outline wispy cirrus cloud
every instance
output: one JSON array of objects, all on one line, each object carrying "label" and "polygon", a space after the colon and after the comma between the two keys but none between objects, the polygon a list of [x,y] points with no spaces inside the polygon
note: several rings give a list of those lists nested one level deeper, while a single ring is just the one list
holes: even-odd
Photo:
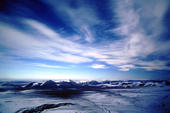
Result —
[{"label": "wispy cirrus cloud", "polygon": [[119,68],[119,70],[124,71],[129,71],[131,69],[135,69],[135,66],[131,64],[127,64],[129,65],[122,65],[118,66]]},{"label": "wispy cirrus cloud", "polygon": [[[88,43],[91,43],[95,41],[95,38],[93,33],[92,32],[91,28],[95,25],[100,24],[101,21],[97,18],[97,15],[95,9],[93,8],[88,4],[84,1],[75,1],[77,2],[71,1],[60,1],[60,4],[58,4],[58,1],[57,1],[50,0],[45,2],[50,5],[54,10],[56,13],[60,13],[60,15],[62,18],[64,20],[69,23],[69,24],[72,28],[73,29],[79,34],[80,34],[80,38],[79,39],[80,41],[84,41]],[[71,6],[72,2],[74,5],[74,3],[76,4],[75,6]]]},{"label": "wispy cirrus cloud", "polygon": [[65,68],[65,67],[57,65],[51,65],[39,63],[34,63],[31,65],[36,66],[46,68],[55,68],[57,69],[61,68]]},{"label": "wispy cirrus cloud", "polygon": [[[45,34],[44,36],[49,37],[47,38],[52,38],[52,40],[41,39],[41,40],[34,36],[32,36],[17,30],[10,27],[8,25],[4,26],[1,25],[0,27],[1,31],[1,40],[3,40],[3,42],[1,42],[1,45],[5,45],[4,46],[9,48],[9,50],[8,52],[14,55],[15,55],[26,58],[32,58],[36,59],[37,58],[50,60],[67,62],[74,63],[78,63],[89,62],[93,61],[90,59],[82,56],[76,55],[73,54],[76,53],[77,53],[79,49],[78,50],[77,44],[75,44],[72,42],[58,37],[57,33],[52,34],[51,32],[49,36]],[[41,30],[43,29],[44,30],[49,31],[51,30],[47,28],[47,29],[41,28]],[[8,31],[8,33],[5,32]],[[43,32],[41,31],[41,32],[42,34]]]},{"label": "wispy cirrus cloud", "polygon": [[[99,12],[90,5],[82,1],[78,1],[76,6],[74,8],[70,6],[70,2],[66,2],[62,1],[58,4],[51,0],[48,1],[44,2],[50,6],[52,11],[59,15],[62,20],[72,28],[72,30],[76,33],[65,36],[60,32],[49,25],[43,21],[36,18],[29,18],[23,17],[18,19],[24,26],[29,28],[29,33],[25,30],[20,30],[8,24],[1,22],[0,25],[1,40],[0,44],[8,49],[8,51],[3,51],[14,57],[18,57],[30,59],[41,59],[53,61],[57,62],[61,62],[77,64],[84,63],[91,63],[91,68],[100,69],[104,69],[107,67],[101,63],[104,63],[111,66],[109,67],[115,67],[121,71],[128,71],[132,69],[158,70],[169,70],[168,64],[170,60],[163,61],[160,59],[153,59],[150,61],[146,60],[148,56],[153,54],[157,56],[165,55],[170,49],[169,45],[170,41],[162,42],[160,41],[161,35],[164,31],[163,19],[165,14],[168,9],[168,0],[163,1],[159,0],[143,1],[127,0],[121,1],[117,0],[111,1],[115,4],[111,4],[113,8],[114,16],[113,20],[118,26],[108,27],[97,15]],[[97,29],[101,29],[99,26],[104,26],[108,29],[103,29],[102,28],[102,33],[108,31],[116,35],[118,37],[109,37],[112,38],[119,38],[116,40],[103,40],[103,42],[97,43],[100,38],[98,34]],[[42,64],[36,64],[39,66],[49,68],[59,68],[58,65]],[[64,32],[64,26],[62,29]]]},{"label": "wispy cirrus cloud", "polygon": [[[147,56],[156,53],[160,55],[161,55],[164,50],[165,49],[161,49],[156,45],[158,44],[162,46],[166,46],[166,50],[169,49],[164,42],[161,42],[157,39],[161,39],[160,34],[164,32],[164,26],[162,22],[164,16],[167,11],[169,2],[166,0],[163,2],[159,1],[161,0],[153,1],[143,1],[141,2],[133,0],[127,0],[123,1],[116,1],[116,6],[114,5],[115,6],[114,11],[117,16],[119,24],[120,23],[118,27],[113,29],[113,33],[114,32],[119,35],[125,37],[125,38],[118,41],[109,45],[113,48],[110,53],[112,53],[112,58],[104,59],[101,60],[106,62],[108,62],[107,63],[117,67],[121,70],[123,71],[127,71],[131,69],[135,69],[137,68],[149,70],[159,70],[163,69],[168,70],[168,66],[166,66],[169,61],[165,62],[157,59],[153,59],[153,61],[147,61],[141,60],[147,58]],[[150,12],[154,9],[155,9],[152,13]],[[138,7],[134,6],[138,5]],[[154,63],[157,62],[156,64]]]}]

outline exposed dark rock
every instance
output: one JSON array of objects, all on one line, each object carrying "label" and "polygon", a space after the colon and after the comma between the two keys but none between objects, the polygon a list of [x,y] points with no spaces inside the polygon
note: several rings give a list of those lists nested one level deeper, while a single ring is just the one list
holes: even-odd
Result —
[{"label": "exposed dark rock", "polygon": [[165,85],[166,83],[166,85],[170,85],[170,81],[166,81]]},{"label": "exposed dark rock", "polygon": [[76,89],[72,89],[68,88],[70,89],[62,88],[64,89],[56,90],[40,90],[35,93],[37,93],[42,94],[53,97],[55,97],[68,98],[73,97],[71,98],[79,96],[82,92],[82,90]]},{"label": "exposed dark rock", "polygon": [[52,88],[56,86],[56,82],[52,81],[53,80],[49,80],[44,83],[40,85],[44,88],[50,88],[48,87]]},{"label": "exposed dark rock", "polygon": [[[68,91],[72,93],[72,92],[76,93],[80,91],[86,91],[102,89],[119,88],[130,88],[147,87],[159,87],[170,86],[170,81],[164,80],[160,81],[148,80],[141,80],[117,81],[107,81],[109,80],[103,81],[92,81],[80,82],[76,82],[71,80],[67,81],[61,81],[57,82],[50,80],[47,81],[42,83],[34,82],[28,83],[28,85],[27,82],[20,83],[25,85],[21,85],[17,82],[18,83],[12,82],[13,83],[7,82],[3,83],[2,81],[0,85],[1,86],[0,91],[1,92],[7,90],[16,90],[16,91],[32,89],[45,90],[53,90],[56,92],[63,93],[63,89],[64,90]],[[76,90],[71,90],[74,89]]]},{"label": "exposed dark rock", "polygon": [[32,82],[30,83],[23,87],[26,88],[32,88],[32,87],[35,82]]},{"label": "exposed dark rock", "polygon": [[45,110],[56,108],[63,106],[70,105],[75,105],[71,103],[60,103],[58,104],[45,104],[32,108],[22,108],[14,113],[40,113]]},{"label": "exposed dark rock", "polygon": [[0,88],[0,92],[3,92],[7,90],[3,88]]}]

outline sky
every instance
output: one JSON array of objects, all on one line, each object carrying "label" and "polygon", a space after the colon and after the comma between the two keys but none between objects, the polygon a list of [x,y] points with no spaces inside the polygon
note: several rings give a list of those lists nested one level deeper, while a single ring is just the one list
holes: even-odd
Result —
[{"label": "sky", "polygon": [[0,3],[0,79],[69,79],[117,80],[155,79],[170,79],[170,0],[1,0]]}]

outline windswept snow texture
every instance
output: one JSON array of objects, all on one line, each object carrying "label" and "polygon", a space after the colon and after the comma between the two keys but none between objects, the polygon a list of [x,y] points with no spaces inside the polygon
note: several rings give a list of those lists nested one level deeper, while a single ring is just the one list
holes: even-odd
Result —
[{"label": "windswept snow texture", "polygon": [[0,81],[0,113],[168,113],[170,110],[170,82],[168,81],[125,81],[89,81],[85,82],[65,81],[56,81],[48,80],[50,81],[40,82],[16,81]]}]

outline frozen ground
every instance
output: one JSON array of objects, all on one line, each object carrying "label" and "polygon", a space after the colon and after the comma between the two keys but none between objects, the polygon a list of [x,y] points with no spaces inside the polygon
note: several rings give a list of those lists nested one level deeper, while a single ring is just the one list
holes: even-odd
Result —
[{"label": "frozen ground", "polygon": [[[91,88],[89,87],[85,89],[81,89],[78,90],[72,87],[71,88],[71,94],[70,92],[65,92],[57,90],[58,91],[49,89],[51,88],[41,89],[32,88],[26,89],[18,89],[15,85],[15,89],[13,84],[8,84],[2,85],[2,83],[1,82],[0,95],[0,113],[18,113],[25,113],[22,111],[27,110],[34,109],[39,106],[41,106],[45,104],[57,104],[57,105],[61,103],[70,103],[72,104],[58,106],[58,107],[50,109],[46,109],[41,113],[168,113],[169,110],[170,112],[170,86],[166,85],[162,86],[159,85],[150,87],[145,87],[125,88],[121,87],[117,88],[114,87],[110,88],[96,87],[97,90],[95,90],[95,87]],[[61,96],[62,94],[65,95],[65,93],[67,93],[72,96],[70,96],[66,95],[66,96]],[[27,83],[20,85],[23,87]],[[31,112],[25,112],[28,113],[33,113]],[[90,88],[90,90],[86,89]],[[55,93],[52,92],[54,91]],[[57,92],[59,91],[60,93]]]}]

